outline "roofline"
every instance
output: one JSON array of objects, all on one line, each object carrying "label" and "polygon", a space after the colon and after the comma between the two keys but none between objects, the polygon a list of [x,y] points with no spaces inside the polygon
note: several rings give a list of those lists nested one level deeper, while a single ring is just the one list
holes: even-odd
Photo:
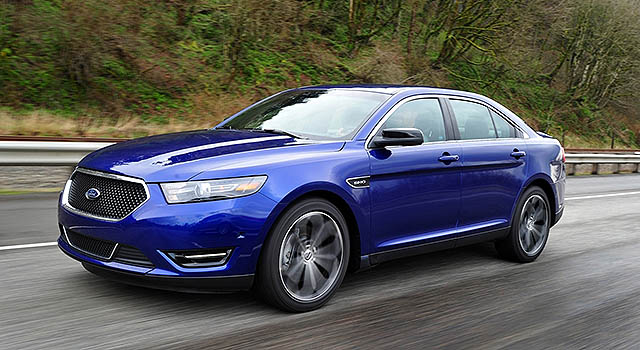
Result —
[{"label": "roofline", "polygon": [[406,91],[419,89],[426,93],[446,93],[466,95],[479,95],[472,92],[447,88],[437,87],[433,86],[415,85],[391,84],[324,84],[322,85],[311,85],[293,89],[291,90],[306,89],[349,89],[363,91],[376,92],[393,95]]}]

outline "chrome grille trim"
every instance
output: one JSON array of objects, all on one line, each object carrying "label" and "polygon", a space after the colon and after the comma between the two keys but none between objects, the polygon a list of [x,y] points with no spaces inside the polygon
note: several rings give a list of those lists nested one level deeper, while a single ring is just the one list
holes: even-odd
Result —
[{"label": "chrome grille trim", "polygon": [[[147,202],[151,196],[147,185],[144,180],[132,177],[102,172],[79,167],[77,167],[71,175],[65,185],[62,195],[61,201],[64,208],[78,215],[110,222],[117,222],[122,220],[129,216]],[[71,186],[73,177],[76,172],[107,178],[141,184],[143,187],[147,198],[122,218],[112,218],[104,217],[85,212],[81,210],[77,209],[70,205],[69,200],[69,193]]]}]

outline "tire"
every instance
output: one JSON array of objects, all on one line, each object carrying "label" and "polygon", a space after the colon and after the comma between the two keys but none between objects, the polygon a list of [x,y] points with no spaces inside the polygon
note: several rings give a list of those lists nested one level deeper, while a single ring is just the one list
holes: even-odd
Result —
[{"label": "tire", "polygon": [[536,186],[526,189],[519,199],[513,217],[509,235],[504,239],[496,241],[495,245],[499,255],[506,259],[522,263],[526,263],[531,262],[537,259],[544,249],[548,240],[551,221],[551,212],[549,201],[546,194],[541,188]]},{"label": "tire", "polygon": [[309,198],[295,204],[284,212],[272,229],[264,245],[257,270],[255,292],[268,303],[288,312],[305,312],[319,308],[331,298],[340,285],[346,273],[349,257],[350,245],[348,227],[340,210],[329,201],[319,198]]}]

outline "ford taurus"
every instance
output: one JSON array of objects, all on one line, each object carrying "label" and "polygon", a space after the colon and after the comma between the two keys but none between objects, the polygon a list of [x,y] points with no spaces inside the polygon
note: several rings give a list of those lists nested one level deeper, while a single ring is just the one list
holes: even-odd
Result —
[{"label": "ford taurus", "polygon": [[397,258],[491,240],[501,256],[516,262],[532,262],[542,253],[553,225],[562,217],[565,180],[564,151],[557,140],[533,130],[511,111],[491,99],[474,93],[437,88],[382,85],[311,86],[285,91],[259,101],[209,129],[154,136],[118,143],[89,154],[79,163],[59,197],[59,248],[95,274],[130,284],[184,291],[232,291],[253,289],[268,302],[285,310],[299,312],[315,309],[329,301],[347,273]]}]

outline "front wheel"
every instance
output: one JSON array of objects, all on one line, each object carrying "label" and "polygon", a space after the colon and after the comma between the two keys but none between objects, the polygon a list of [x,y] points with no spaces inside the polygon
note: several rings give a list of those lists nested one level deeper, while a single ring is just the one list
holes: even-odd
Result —
[{"label": "front wheel", "polygon": [[330,299],[343,280],[349,259],[349,238],[347,225],[342,213],[331,203],[319,197],[299,202],[287,210],[278,221],[267,239],[258,267],[257,290],[266,301],[286,311],[297,312],[309,311],[320,307]]},{"label": "front wheel", "polygon": [[542,252],[547,242],[548,238],[551,220],[549,201],[544,191],[538,187],[531,187],[525,191],[518,202],[512,224],[510,233],[506,238],[496,242],[496,247],[500,255],[510,260],[526,263],[534,261]]}]

